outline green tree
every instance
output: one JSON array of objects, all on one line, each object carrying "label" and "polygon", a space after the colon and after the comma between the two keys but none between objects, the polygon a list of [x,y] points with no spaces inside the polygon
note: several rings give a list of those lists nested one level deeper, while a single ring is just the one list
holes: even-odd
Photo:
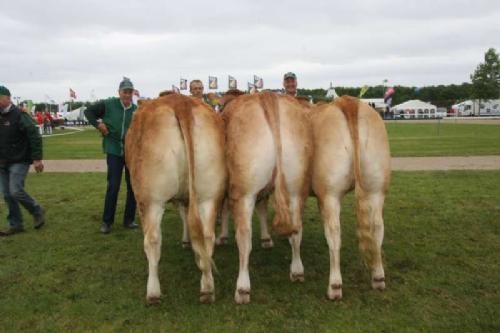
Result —
[{"label": "green tree", "polygon": [[471,76],[471,80],[473,85],[473,93],[475,98],[482,99],[495,99],[500,98],[500,60],[499,55],[494,48],[490,48],[485,54],[484,58],[485,62],[479,64],[474,72]]}]

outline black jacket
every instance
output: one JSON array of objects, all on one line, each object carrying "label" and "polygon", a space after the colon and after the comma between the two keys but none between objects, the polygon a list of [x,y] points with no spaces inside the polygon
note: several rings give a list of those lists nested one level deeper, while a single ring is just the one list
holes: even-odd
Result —
[{"label": "black jacket", "polygon": [[5,113],[0,113],[0,164],[21,163],[31,163],[35,160],[42,160],[42,140],[37,127],[29,114],[22,112],[16,106],[11,105],[9,112]]}]

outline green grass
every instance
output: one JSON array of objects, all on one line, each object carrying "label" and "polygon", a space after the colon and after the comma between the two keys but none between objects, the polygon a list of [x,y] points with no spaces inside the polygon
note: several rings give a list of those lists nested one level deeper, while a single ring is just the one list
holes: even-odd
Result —
[{"label": "green grass", "polygon": [[[54,174],[30,175],[27,181],[29,191],[47,207],[48,225],[40,231],[31,230],[31,221],[27,222],[28,232],[8,238],[0,238],[0,332],[110,332],[448,332],[500,332],[500,171],[476,172],[395,173],[385,209],[386,230],[384,243],[387,290],[383,293],[369,289],[369,273],[363,268],[356,244],[352,194],[345,199],[342,216],[343,228],[342,262],[344,300],[337,303],[327,302],[325,295],[328,279],[328,252],[314,199],[310,199],[305,215],[302,254],[306,276],[306,283],[291,283],[288,278],[290,248],[286,240],[275,238],[275,249],[263,250],[258,245],[257,224],[254,224],[254,250],[251,257],[252,303],[247,306],[235,306],[233,296],[239,258],[233,237],[228,245],[216,249],[215,260],[219,272],[216,276],[216,304],[198,305],[199,274],[191,252],[180,247],[181,223],[176,211],[169,204],[163,223],[163,243],[159,274],[164,295],[160,306],[147,307],[144,302],[147,271],[141,231],[127,231],[121,228],[119,219],[111,235],[100,235],[98,230],[105,186],[105,174]],[[123,195],[119,204],[119,218],[123,211]],[[0,209],[5,216],[5,207],[2,203]]]},{"label": "green grass", "polygon": [[[423,124],[410,124],[402,121],[397,123],[390,123],[386,124],[389,135],[392,156],[396,157],[403,156],[457,156],[480,155],[500,155],[500,125],[451,124],[439,124],[435,123]],[[44,159],[104,159],[101,147],[101,138],[95,129],[89,129],[75,134],[53,137],[44,137]]]},{"label": "green grass", "polygon": [[102,151],[101,137],[97,131],[91,127],[86,130],[79,132],[70,129],[58,130],[57,129],[56,134],[68,134],[66,135],[56,136],[52,137],[48,136],[43,138],[44,154],[44,159],[50,160],[51,159],[103,159],[104,155]]},{"label": "green grass", "polygon": [[423,124],[412,124],[401,122],[395,123],[390,123],[386,124],[389,136],[392,156],[458,156],[481,155],[496,155],[500,154],[500,125],[458,124],[441,124],[437,123]]}]

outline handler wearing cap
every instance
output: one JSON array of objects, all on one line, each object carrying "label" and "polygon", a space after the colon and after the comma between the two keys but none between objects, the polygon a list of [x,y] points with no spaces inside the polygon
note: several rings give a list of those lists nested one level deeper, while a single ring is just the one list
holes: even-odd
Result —
[{"label": "handler wearing cap", "polygon": [[21,111],[19,108],[12,104],[10,91],[5,86],[0,86],[0,189],[6,203],[8,211],[7,219],[9,223],[8,229],[0,232],[0,236],[9,236],[24,231],[22,216],[19,203],[33,216],[35,230],[40,228],[45,224],[44,215],[44,210],[24,189],[25,180],[32,163],[37,172],[42,172],[44,167],[42,161],[42,139],[34,122],[29,114]]},{"label": "handler wearing cap", "polygon": [[297,96],[297,79],[296,75],[292,72],[286,72],[288,73],[284,74],[283,80],[284,94],[287,95],[295,97]]},{"label": "handler wearing cap", "polygon": [[103,136],[102,146],[107,160],[107,188],[102,219],[101,232],[106,234],[110,232],[115,216],[118,195],[122,177],[123,169],[125,169],[125,176],[127,187],[127,193],[125,210],[123,224],[125,228],[133,229],[139,226],[134,222],[136,211],[136,203],[133,191],[131,185],[129,171],[125,164],[124,151],[124,140],[133,115],[137,108],[132,101],[134,87],[130,79],[124,78],[119,85],[118,93],[120,97],[114,97],[94,104],[87,108],[84,112],[88,120]]}]

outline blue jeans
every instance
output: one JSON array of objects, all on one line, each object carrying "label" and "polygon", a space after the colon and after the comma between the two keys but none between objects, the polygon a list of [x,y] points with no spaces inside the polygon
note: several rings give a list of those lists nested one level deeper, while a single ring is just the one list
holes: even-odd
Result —
[{"label": "blue jeans", "polygon": [[124,157],[108,154],[107,155],[107,190],[105,198],[105,203],[103,217],[102,216],[103,222],[109,225],[113,225],[116,210],[117,200],[122,178],[123,170],[125,167],[125,176],[127,187],[126,203],[123,223],[128,224],[134,222],[136,211],[136,203],[130,180],[130,176],[128,168],[125,165],[125,161]]},{"label": "blue jeans", "polygon": [[41,208],[39,204],[24,190],[25,182],[30,166],[28,163],[14,163],[0,166],[0,190],[4,197],[8,210],[8,214],[7,219],[11,227],[18,228],[22,228],[23,226],[22,216],[19,204],[21,204],[31,215],[36,216],[41,213]]}]

